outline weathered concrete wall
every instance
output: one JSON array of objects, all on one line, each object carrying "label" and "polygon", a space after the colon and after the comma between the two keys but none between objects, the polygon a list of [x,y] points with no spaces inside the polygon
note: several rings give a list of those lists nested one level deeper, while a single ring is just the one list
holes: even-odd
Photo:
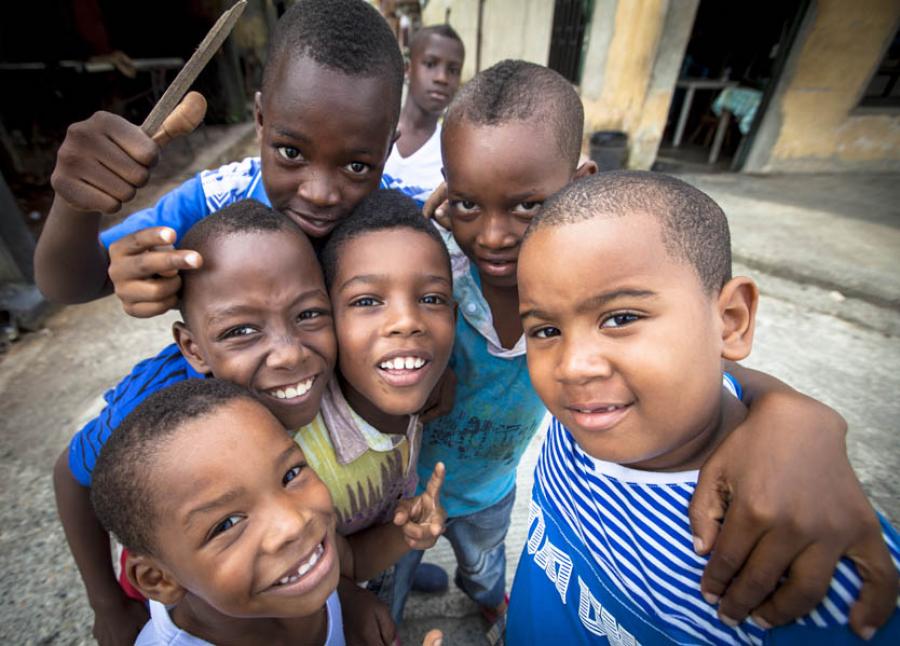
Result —
[{"label": "weathered concrete wall", "polygon": [[749,154],[744,170],[756,172],[813,172],[851,170],[900,170],[900,111],[864,109],[856,107],[900,20],[900,3],[895,0],[863,0],[856,2],[841,0],[819,0],[812,4],[790,55],[785,69]]},{"label": "weathered concrete wall", "polygon": [[625,131],[629,136],[630,149],[628,165],[633,168],[648,169],[654,161],[666,122],[675,85],[686,45],[689,38],[699,0],[598,0],[595,5],[582,82],[582,98],[585,105],[585,135],[595,130],[608,129]]},{"label": "weathered concrete wall", "polygon": [[[483,12],[481,63],[482,70],[506,58],[522,59],[543,65],[547,65],[552,26],[554,3],[548,0],[485,0]],[[432,0],[425,9],[423,16],[423,25],[443,23],[446,10],[450,8],[450,24],[460,34],[466,48],[466,58],[462,75],[464,81],[475,75],[478,8],[479,0]]]}]

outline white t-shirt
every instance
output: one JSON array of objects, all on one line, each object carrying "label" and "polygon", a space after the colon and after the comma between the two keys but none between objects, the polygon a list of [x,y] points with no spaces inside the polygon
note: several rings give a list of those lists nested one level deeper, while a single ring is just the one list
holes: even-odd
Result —
[{"label": "white t-shirt", "polygon": [[438,123],[435,132],[418,150],[408,157],[403,158],[395,144],[384,168],[384,175],[389,177],[389,188],[396,189],[423,203],[443,180],[441,150],[440,144],[441,124]]},{"label": "white t-shirt", "polygon": [[[150,600],[149,605],[151,617],[142,630],[135,642],[135,646],[212,646],[210,643],[186,632],[174,624],[165,606],[158,602]],[[325,646],[345,646],[340,602],[336,590],[327,599],[326,607],[328,620],[327,636]]]}]

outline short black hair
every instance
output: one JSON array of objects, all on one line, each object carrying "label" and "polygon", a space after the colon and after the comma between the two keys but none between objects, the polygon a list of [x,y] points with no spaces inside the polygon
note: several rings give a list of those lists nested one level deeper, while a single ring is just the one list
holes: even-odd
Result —
[{"label": "short black hair", "polygon": [[525,61],[508,59],[502,61],[478,74],[461,89],[449,106],[445,121],[444,131],[461,122],[492,126],[517,121],[525,121],[536,124],[547,124],[551,129],[561,154],[575,170],[580,156],[584,124],[584,111],[580,98],[572,85],[558,73],[546,67]]},{"label": "short black hair", "polygon": [[381,189],[370,194],[356,207],[349,217],[335,228],[322,251],[321,259],[326,285],[330,293],[336,273],[341,250],[345,243],[368,233],[400,229],[407,229],[423,233],[433,239],[441,251],[447,265],[448,273],[452,276],[450,256],[440,235],[433,224],[424,218],[416,202],[410,197],[397,190]]},{"label": "short black hair", "polygon": [[674,258],[685,261],[693,266],[704,288],[710,292],[718,292],[731,277],[731,248],[729,228],[726,216],[717,203],[705,193],[685,182],[669,175],[645,171],[613,171],[596,174],[573,182],[549,198],[529,225],[525,239],[543,228],[561,226],[599,217],[622,217],[638,212],[645,213],[658,219],[666,250]]},{"label": "short black hair", "polygon": [[399,115],[404,75],[404,64],[399,45],[390,27],[378,11],[364,0],[298,0],[278,20],[269,45],[268,56],[263,72],[262,88],[265,94],[283,58],[297,59],[306,56],[320,65],[349,76],[382,78],[389,85],[396,105],[395,115]]},{"label": "short black hair", "polygon": [[435,35],[454,40],[458,42],[463,51],[463,55],[465,55],[465,46],[459,34],[448,24],[438,24],[423,27],[416,31],[410,40],[409,51],[411,57],[416,48],[427,41],[428,36]]},{"label": "short black hair", "polygon": [[259,403],[249,391],[232,383],[216,379],[194,379],[179,382],[150,396],[135,408],[109,437],[101,451],[93,471],[91,501],[98,519],[105,529],[112,533],[122,545],[134,553],[156,556],[156,531],[161,520],[154,495],[155,484],[151,480],[155,457],[186,423],[208,415],[238,399],[243,399]]},{"label": "short black hair", "polygon": [[[200,220],[190,228],[177,245],[179,249],[190,249],[204,256],[213,243],[227,236],[265,232],[281,232],[292,233],[310,245],[310,253],[314,253],[309,239],[299,226],[288,217],[253,199],[244,199],[230,204]],[[197,272],[183,272],[181,291],[179,295],[179,306],[183,318],[185,317],[184,294],[188,285]]]}]

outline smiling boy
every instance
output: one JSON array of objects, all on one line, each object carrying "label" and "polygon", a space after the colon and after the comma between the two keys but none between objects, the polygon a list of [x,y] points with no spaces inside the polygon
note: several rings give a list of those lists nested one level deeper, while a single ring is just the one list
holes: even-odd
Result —
[{"label": "smiling boy", "polygon": [[[532,384],[554,417],[536,469],[529,518],[529,533],[513,586],[507,634],[510,644],[544,644],[549,638],[575,643],[857,643],[849,628],[850,610],[865,578],[874,576],[863,560],[859,574],[849,560],[841,561],[821,604],[793,625],[774,629],[761,617],[739,623],[703,600],[700,581],[706,559],[693,552],[688,507],[701,465],[748,414],[731,379],[723,385],[723,362],[745,359],[752,346],[758,291],[751,279],[731,276],[730,239],[724,213],[708,196],[675,178],[649,173],[616,171],[577,181],[549,200],[530,226],[519,259],[519,290]],[[860,635],[888,645],[900,639],[900,614],[896,610],[897,569],[888,565],[894,591],[892,620],[877,634],[872,626]],[[900,558],[900,536],[882,519],[882,528],[895,562]]]},{"label": "smiling boy", "polygon": [[[446,535],[457,553],[457,584],[480,605],[490,622],[504,613],[505,538],[513,502],[516,466],[546,412],[528,377],[515,271],[525,231],[545,199],[573,180],[596,171],[592,162],[578,166],[584,110],[571,84],[550,69],[522,61],[506,60],[482,72],[462,89],[447,112],[442,141],[450,215],[442,220],[454,263],[454,294],[461,310],[451,365],[457,376],[454,410],[426,427],[419,464],[425,473],[438,458],[448,465],[443,501],[449,515]],[[692,506],[693,550],[706,555],[716,546],[704,572],[703,587],[707,599],[736,622],[752,611],[774,623],[788,621],[808,612],[822,595],[841,553],[860,555],[879,572],[867,581],[853,614],[854,627],[860,631],[883,623],[896,594],[887,577],[889,559],[877,520],[847,462],[843,439],[846,426],[836,413],[768,376],[731,364],[727,367],[741,381],[749,408],[747,418],[704,464]],[[418,553],[401,561],[401,583],[411,581]],[[401,584],[393,612],[400,612],[405,591]],[[565,264],[563,253],[553,261]],[[822,482],[825,471],[833,476]]]},{"label": "smiling boy", "polygon": [[131,551],[126,564],[128,580],[150,600],[151,618],[138,638],[136,644],[289,643],[340,645],[345,643],[336,588],[340,574],[362,581],[385,567],[384,550],[353,547],[335,534],[335,516],[328,490],[307,464],[303,454],[277,419],[249,392],[228,382],[214,379],[184,381],[149,397],[125,421],[102,449],[91,498],[100,519]]},{"label": "smiling boy", "polygon": [[35,255],[36,280],[47,296],[63,302],[84,302],[108,294],[114,289],[129,314],[149,317],[176,307],[180,276],[172,270],[191,270],[204,261],[195,249],[168,250],[196,221],[238,199],[253,198],[291,216],[312,239],[324,237],[363,197],[381,185],[383,167],[395,136],[403,84],[403,61],[395,38],[379,12],[362,0],[300,0],[279,19],[270,43],[270,54],[264,70],[262,91],[256,94],[254,111],[261,155],[198,174],[162,198],[156,206],[136,213],[98,236],[101,213],[114,213],[146,182],[160,148],[136,126],[105,112],[72,126],[59,152],[53,179],[55,199]]}]

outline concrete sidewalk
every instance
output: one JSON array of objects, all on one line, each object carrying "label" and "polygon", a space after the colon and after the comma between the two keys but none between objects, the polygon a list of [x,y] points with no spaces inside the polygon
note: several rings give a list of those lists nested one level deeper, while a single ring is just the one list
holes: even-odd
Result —
[{"label": "concrete sidewalk", "polygon": [[[757,278],[763,293],[758,320],[757,343],[748,365],[766,370],[838,409],[850,422],[849,449],[855,467],[872,499],[896,522],[900,520],[900,409],[895,394],[900,366],[900,177],[869,175],[769,177],[720,175],[687,177],[718,200],[728,213],[732,226],[737,271]],[[51,467],[82,419],[90,415],[100,393],[115,384],[139,360],[155,353],[170,339],[168,330],[174,315],[146,321],[127,318],[113,298],[64,309],[52,317],[45,331],[24,337],[0,362],[0,476],[3,480],[0,513],[0,643],[68,644],[91,643],[92,615],[56,516],[51,483]],[[454,589],[444,595],[412,597],[402,634],[405,645],[420,643],[426,629],[437,626],[446,632],[445,644],[479,644],[484,627],[472,604]],[[535,437],[519,470],[518,498],[507,543],[509,584],[524,540],[531,475],[541,437]],[[226,158],[237,159],[254,149],[247,125],[209,136],[219,151],[210,156],[206,146],[198,146],[196,164],[215,166]],[[454,556],[444,540],[426,557],[452,570]],[[190,173],[186,171],[141,193],[146,203]]]}]

